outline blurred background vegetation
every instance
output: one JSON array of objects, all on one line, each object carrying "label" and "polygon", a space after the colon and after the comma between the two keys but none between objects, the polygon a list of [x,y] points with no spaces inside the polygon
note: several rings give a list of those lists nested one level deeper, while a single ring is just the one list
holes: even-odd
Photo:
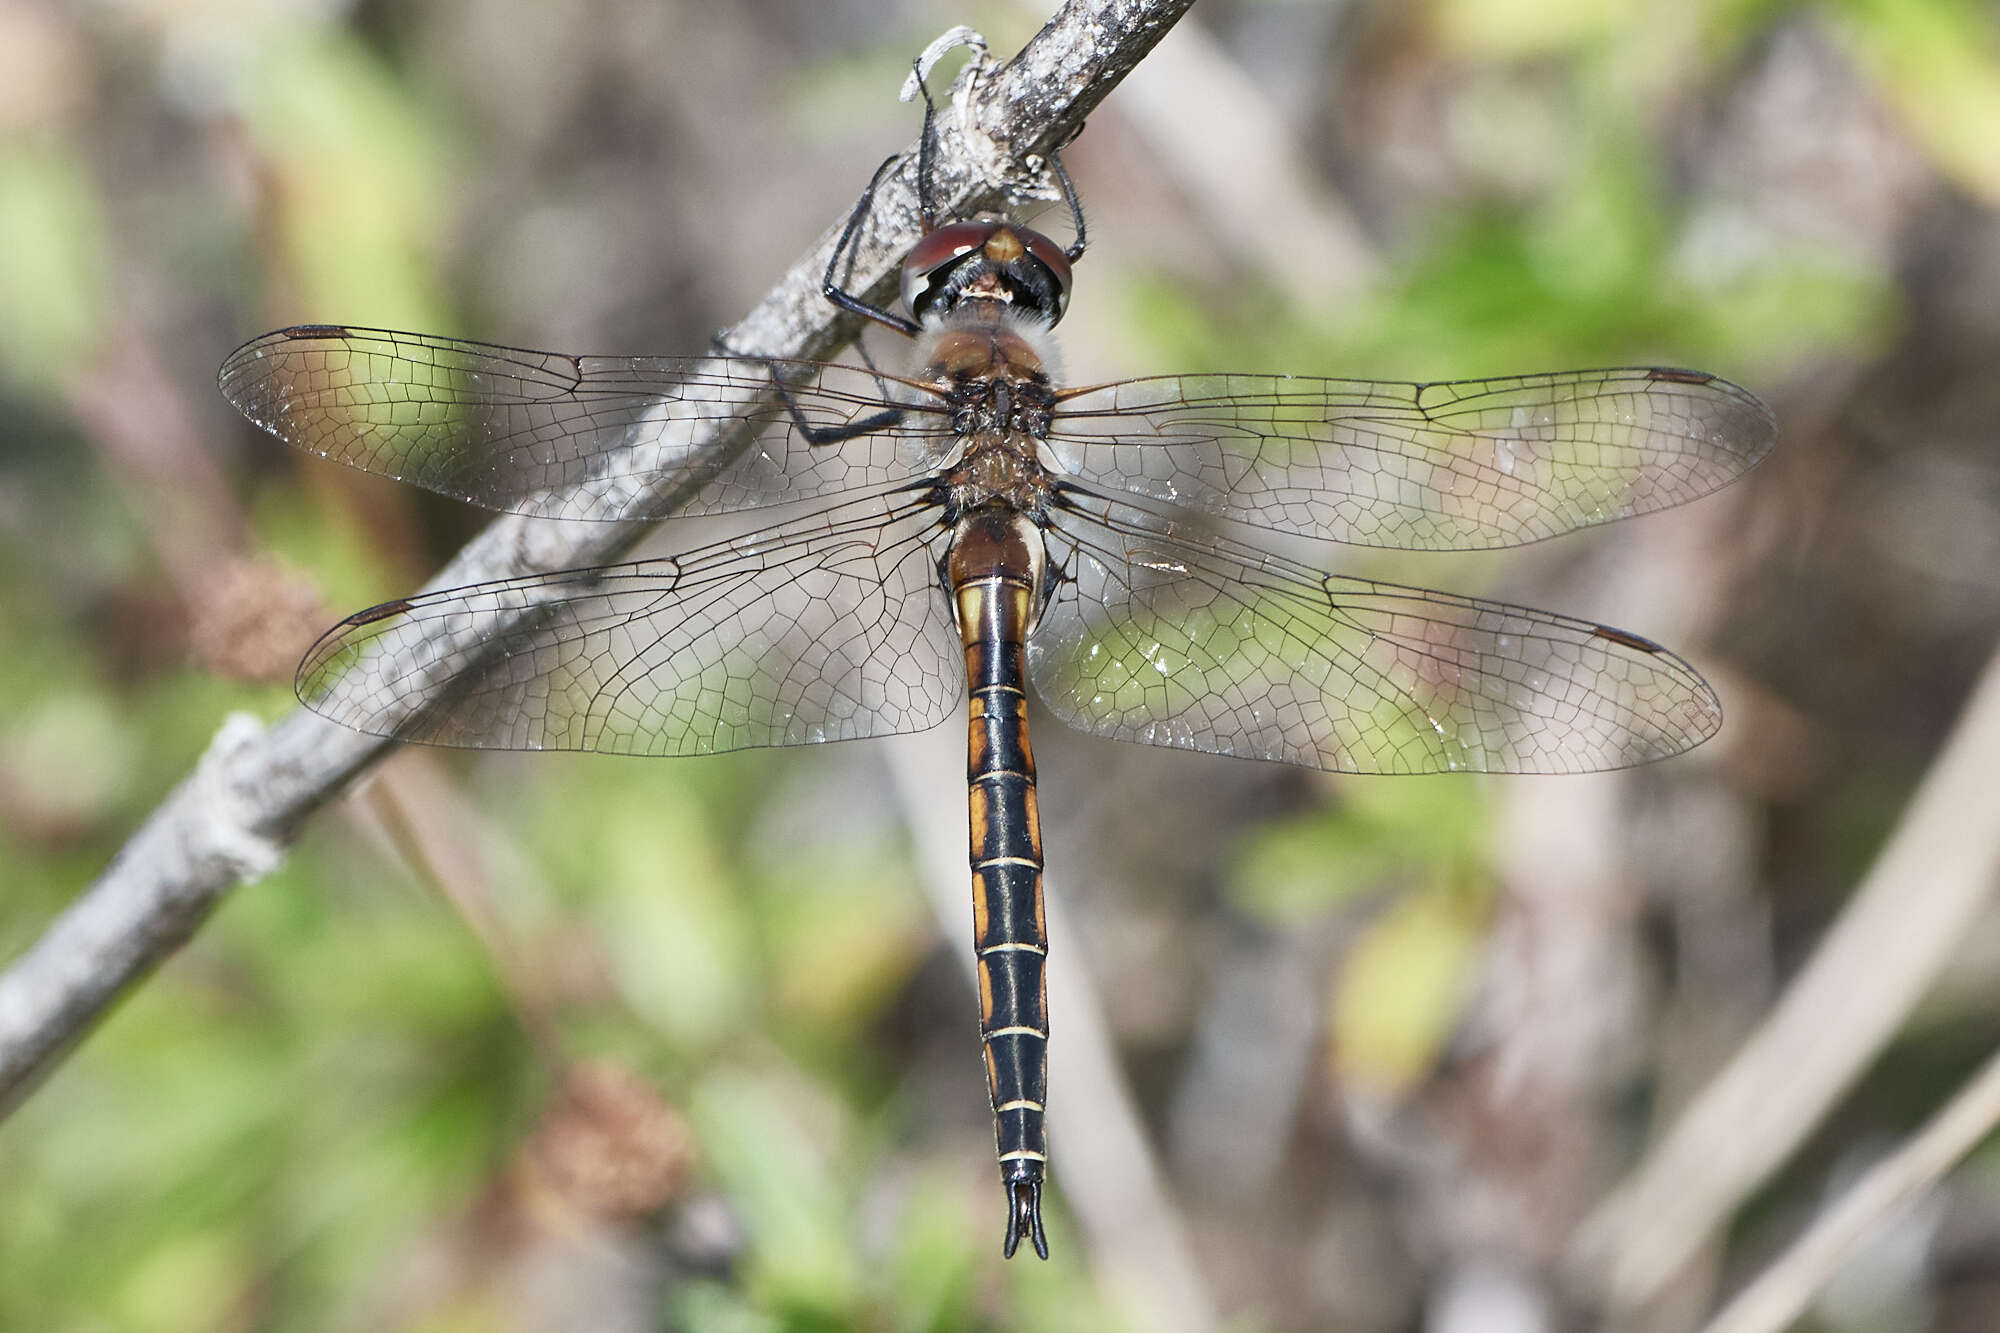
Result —
[{"label": "blurred background vegetation", "polygon": [[[1196,368],[1441,378],[1632,362],[1702,366],[1755,388],[1778,408],[1785,442],[1750,482],[1691,509],[1504,556],[1368,558],[1368,571],[1595,616],[1671,642],[1718,683],[1731,717],[1719,740],[1673,764],[1596,779],[1356,780],[1094,742],[1037,721],[1051,866],[1130,1094],[1151,1131],[1208,1300],[1233,1329],[1560,1327],[1560,1257],[1573,1227],[1766,1008],[1870,864],[2000,634],[2000,16],[1981,1],[1206,0],[1171,43],[1206,60],[1114,92],[1069,157],[1094,225],[1065,341],[1074,379]],[[136,993],[0,1131],[0,1330],[1151,1328],[1063,1199],[1064,1111],[1086,1125],[1094,1091],[1058,1086],[1051,1263],[1005,1263],[961,920],[933,917],[907,809],[874,744],[682,762],[408,753],[322,818],[277,873],[234,894],[193,945]],[[389,325],[572,351],[695,352],[750,305],[916,127],[893,95],[912,55],[950,23],[974,23],[1006,55],[1047,17],[1030,5],[830,0],[345,3],[340,0],[0,0],[0,959],[19,954],[110,858],[233,710],[281,715],[297,651],[333,616],[416,586],[482,519],[440,501],[291,455],[235,418],[211,388],[222,355],[263,329],[307,320]],[[1943,1098],[2000,1033],[2000,932],[1968,936],[1922,1012],[1712,1253],[1691,1308],[1753,1271],[1835,1185]],[[2000,1326],[2000,1161],[1975,1160],[1816,1307],[1812,1327],[1851,1330]],[[1464,1303],[1544,1318],[1542,1323],[1452,1324]],[[1200,140],[1257,125],[1204,170]]]}]

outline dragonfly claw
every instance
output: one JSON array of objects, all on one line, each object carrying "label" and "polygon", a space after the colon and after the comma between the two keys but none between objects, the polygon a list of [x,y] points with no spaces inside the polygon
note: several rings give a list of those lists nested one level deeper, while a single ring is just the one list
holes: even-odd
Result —
[{"label": "dragonfly claw", "polygon": [[1002,1256],[1012,1259],[1022,1238],[1028,1239],[1038,1257],[1047,1261],[1049,1252],[1040,1211],[1040,1181],[1014,1181],[1007,1185],[1010,1211]]}]

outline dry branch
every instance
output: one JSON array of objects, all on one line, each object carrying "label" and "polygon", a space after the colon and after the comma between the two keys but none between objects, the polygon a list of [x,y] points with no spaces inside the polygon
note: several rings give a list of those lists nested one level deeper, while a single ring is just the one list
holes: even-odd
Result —
[{"label": "dry branch", "polygon": [[1777,1261],[1768,1267],[1706,1326],[1701,1333],[1782,1333],[1804,1314],[1815,1296],[1834,1279],[1858,1248],[1930,1189],[2000,1124],[2000,1054],[1996,1054],[1914,1135],[1850,1186]]},{"label": "dry branch", "polygon": [[2000,793],[1993,781],[1994,756],[2000,752],[2000,656],[1990,662],[1943,750],[1854,898],[1769,1017],[1700,1093],[1642,1165],[1581,1231],[1576,1258],[1580,1272],[1603,1275],[1599,1286],[1614,1312],[1631,1312],[1656,1298],[1686,1262],[1799,1144],[1892,1037],[1991,898],[2000,876]]},{"label": "dry branch", "polygon": [[[271,869],[311,815],[383,758],[392,743],[339,728],[299,709],[266,730],[247,717],[228,720],[195,770],[166,799],[96,881],[0,979],[0,1116],[19,1104],[119,997],[191,936],[228,890]],[[1032,159],[1062,142],[1191,5],[1193,0],[1073,0],[1015,58],[985,72],[966,92],[963,116],[945,116],[937,178],[940,207],[948,216],[1001,205]],[[502,516],[464,547],[428,586],[446,588],[533,572],[603,563],[630,548],[646,527],[627,523],[553,526]],[[736,350],[780,357],[825,358],[851,339],[855,328],[822,298],[819,285],[839,229],[832,225],[727,339]],[[889,176],[855,256],[854,286],[884,299],[902,253],[920,232],[908,166]],[[694,441],[723,459],[750,443],[748,434]],[[668,477],[652,495],[669,496],[678,483]]]}]

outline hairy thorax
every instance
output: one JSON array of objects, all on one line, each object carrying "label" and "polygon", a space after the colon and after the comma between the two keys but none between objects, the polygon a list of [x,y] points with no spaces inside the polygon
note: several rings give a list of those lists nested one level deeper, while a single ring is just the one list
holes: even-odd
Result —
[{"label": "hairy thorax", "polygon": [[952,407],[952,431],[963,443],[956,466],[945,476],[953,514],[1000,503],[1039,522],[1054,484],[1040,447],[1048,431],[1053,400],[1052,369],[1053,345],[1046,329],[997,300],[966,300],[926,333],[918,378],[937,387]]}]

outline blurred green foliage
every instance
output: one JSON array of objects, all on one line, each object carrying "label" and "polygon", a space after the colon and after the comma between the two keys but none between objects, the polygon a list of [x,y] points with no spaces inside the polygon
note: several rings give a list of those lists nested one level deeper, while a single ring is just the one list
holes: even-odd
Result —
[{"label": "blurred green foliage", "polygon": [[2000,120],[2000,36],[1995,33],[1992,9],[1973,0],[1927,0],[1920,4],[1896,0],[1845,0],[1832,6],[1852,56],[1869,71],[1913,131],[1920,136],[1936,164],[1962,187],[1991,203],[2000,202],[2000,153],[1990,131]]},{"label": "blurred green foliage", "polygon": [[273,41],[258,54],[246,125],[276,177],[269,184],[279,251],[300,308],[345,311],[340,321],[449,332],[454,319],[439,271],[439,240],[451,203],[450,192],[438,187],[460,173],[449,149],[448,107],[425,99],[425,90],[398,78],[357,35],[338,29],[315,29]]},{"label": "blurred green foliage", "polygon": [[1162,281],[1139,286],[1130,295],[1134,326],[1148,330],[1166,362],[1223,368],[1254,367],[1403,379],[1461,378],[1549,367],[1640,363],[1698,365],[1748,383],[1777,378],[1836,350],[1853,352],[1884,338],[1895,318],[1892,275],[1842,256],[1791,247],[1735,264],[1723,255],[1689,254],[1690,220],[1663,185],[1664,162],[1655,144],[1637,129],[1630,90],[1580,74],[1571,81],[1568,110],[1574,124],[1584,125],[1582,152],[1550,190],[1524,203],[1478,204],[1430,218],[1381,283],[1355,300],[1307,310],[1268,288],[1231,300]]},{"label": "blurred green foliage", "polygon": [[83,362],[101,333],[106,280],[98,205],[79,159],[50,145],[0,144],[0,375],[22,390],[48,385]]}]

